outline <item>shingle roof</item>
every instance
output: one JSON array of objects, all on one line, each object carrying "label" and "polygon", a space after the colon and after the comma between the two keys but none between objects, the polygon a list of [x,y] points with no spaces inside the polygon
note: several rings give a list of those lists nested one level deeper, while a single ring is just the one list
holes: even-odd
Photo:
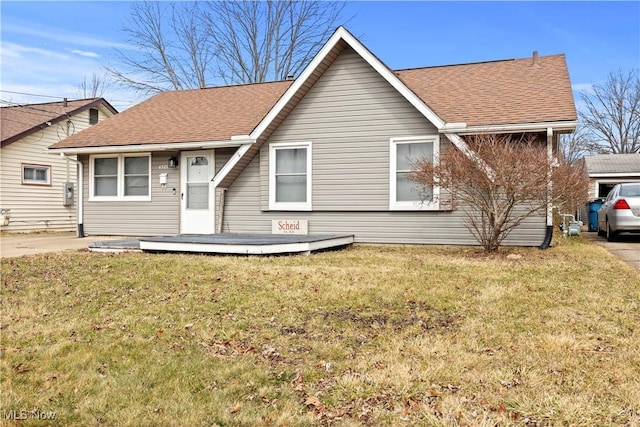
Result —
[{"label": "shingle roof", "polygon": [[[564,55],[540,56],[533,67],[531,58],[403,70],[395,72],[399,79],[445,122],[465,122],[468,126],[536,123],[577,120],[576,112]],[[292,81],[278,82],[167,92],[155,96],[100,124],[55,144],[51,148],[71,148],[229,140],[234,135],[249,135],[290,86]]]},{"label": "shingle roof", "polygon": [[235,135],[248,135],[292,83],[292,81],[277,82],[165,92],[156,95],[89,129],[54,144],[51,148],[93,147],[211,141],[226,141]]},{"label": "shingle roof", "polygon": [[64,119],[68,116],[72,116],[90,108],[94,108],[101,104],[114,114],[117,114],[117,110],[102,98],[91,98],[86,99],[34,104],[28,104],[4,107],[0,108],[1,136],[2,146],[4,146],[48,126],[47,122],[54,124],[59,121]]},{"label": "shingle roof", "polygon": [[517,59],[447,66],[414,69],[397,71],[396,75],[439,116],[446,122],[466,122],[468,126],[508,124],[536,123],[577,119],[572,90],[564,55],[554,55],[537,57],[537,65],[533,65],[532,58]]},{"label": "shingle roof", "polygon": [[595,174],[640,174],[640,154],[602,154],[598,155],[585,156],[585,162],[587,170],[590,175]]}]

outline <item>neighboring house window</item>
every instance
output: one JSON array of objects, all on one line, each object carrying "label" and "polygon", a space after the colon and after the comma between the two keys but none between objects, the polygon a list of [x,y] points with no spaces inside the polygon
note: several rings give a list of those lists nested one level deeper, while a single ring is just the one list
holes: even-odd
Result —
[{"label": "neighboring house window", "polygon": [[302,143],[291,143],[271,144],[269,155],[269,209],[284,210],[311,210],[311,193],[312,145],[310,141]]},{"label": "neighboring house window", "polygon": [[92,125],[97,124],[99,120],[99,114],[98,109],[91,108],[90,110],[89,108],[89,124]]},{"label": "neighboring house window", "polygon": [[22,184],[27,185],[40,185],[51,186],[51,165],[22,164]]},{"label": "neighboring house window", "polygon": [[151,156],[147,154],[123,154],[125,155],[94,156],[90,157],[90,200],[133,200],[146,201],[151,199],[150,184]]},{"label": "neighboring house window", "polygon": [[439,187],[427,188],[409,179],[410,173],[416,170],[416,162],[422,159],[426,159],[432,162],[437,158],[439,147],[438,136],[429,136],[425,137],[392,138],[390,142],[390,210],[433,210],[439,207],[438,199]]}]

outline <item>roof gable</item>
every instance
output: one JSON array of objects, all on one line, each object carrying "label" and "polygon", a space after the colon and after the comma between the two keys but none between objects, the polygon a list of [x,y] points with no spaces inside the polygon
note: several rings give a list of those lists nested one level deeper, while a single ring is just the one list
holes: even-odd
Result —
[{"label": "roof gable", "polygon": [[254,139],[258,140],[274,121],[278,120],[279,115],[288,113],[324,72],[347,45],[354,50],[373,68],[420,112],[439,129],[444,127],[444,121],[433,111],[395,75],[387,66],[368,50],[365,46],[343,27],[340,26],[300,75],[269,112],[262,122],[258,124],[250,136]]},{"label": "roof gable", "polygon": [[87,99],[36,104],[28,104],[4,107],[0,108],[1,134],[2,146],[5,146],[58,122],[92,108],[102,107],[113,114],[118,114],[117,110],[103,98],[90,98]]}]

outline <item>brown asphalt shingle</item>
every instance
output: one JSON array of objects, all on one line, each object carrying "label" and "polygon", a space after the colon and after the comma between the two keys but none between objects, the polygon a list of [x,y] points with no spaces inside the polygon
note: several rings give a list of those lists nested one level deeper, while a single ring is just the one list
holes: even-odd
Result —
[{"label": "brown asphalt shingle", "polygon": [[51,148],[93,147],[150,144],[215,141],[229,140],[233,135],[248,135],[293,82],[289,81],[278,82],[166,92],[161,93],[93,127],[55,144]]},{"label": "brown asphalt shingle", "polygon": [[[532,66],[532,58],[414,69],[397,71],[396,76],[445,122],[465,122],[468,126],[535,123],[576,120],[576,111],[564,55],[539,56],[536,66]],[[179,91],[161,93],[95,126],[55,144],[50,148],[96,147],[228,140],[234,135],[249,135],[289,87],[293,81],[275,82]]]},{"label": "brown asphalt shingle", "polygon": [[468,126],[531,123],[570,120],[577,119],[570,81],[564,55],[538,56],[537,66],[532,66],[532,58],[415,69],[397,71],[396,75],[440,117],[446,122],[466,122]]},{"label": "brown asphalt shingle", "polygon": [[63,101],[46,103],[19,105],[4,107],[0,108],[1,132],[1,138],[3,146],[7,144],[48,126],[47,122],[52,124],[82,111],[102,105],[116,115],[116,110],[102,98],[90,98],[88,99],[75,100]]}]

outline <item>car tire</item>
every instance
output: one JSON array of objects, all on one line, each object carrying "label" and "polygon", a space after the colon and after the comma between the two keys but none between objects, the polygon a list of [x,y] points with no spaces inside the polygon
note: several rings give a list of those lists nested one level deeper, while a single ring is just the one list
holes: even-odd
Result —
[{"label": "car tire", "polygon": [[611,230],[611,227],[607,220],[606,225],[606,235],[607,241],[612,242],[614,242],[618,240],[618,233]]}]

